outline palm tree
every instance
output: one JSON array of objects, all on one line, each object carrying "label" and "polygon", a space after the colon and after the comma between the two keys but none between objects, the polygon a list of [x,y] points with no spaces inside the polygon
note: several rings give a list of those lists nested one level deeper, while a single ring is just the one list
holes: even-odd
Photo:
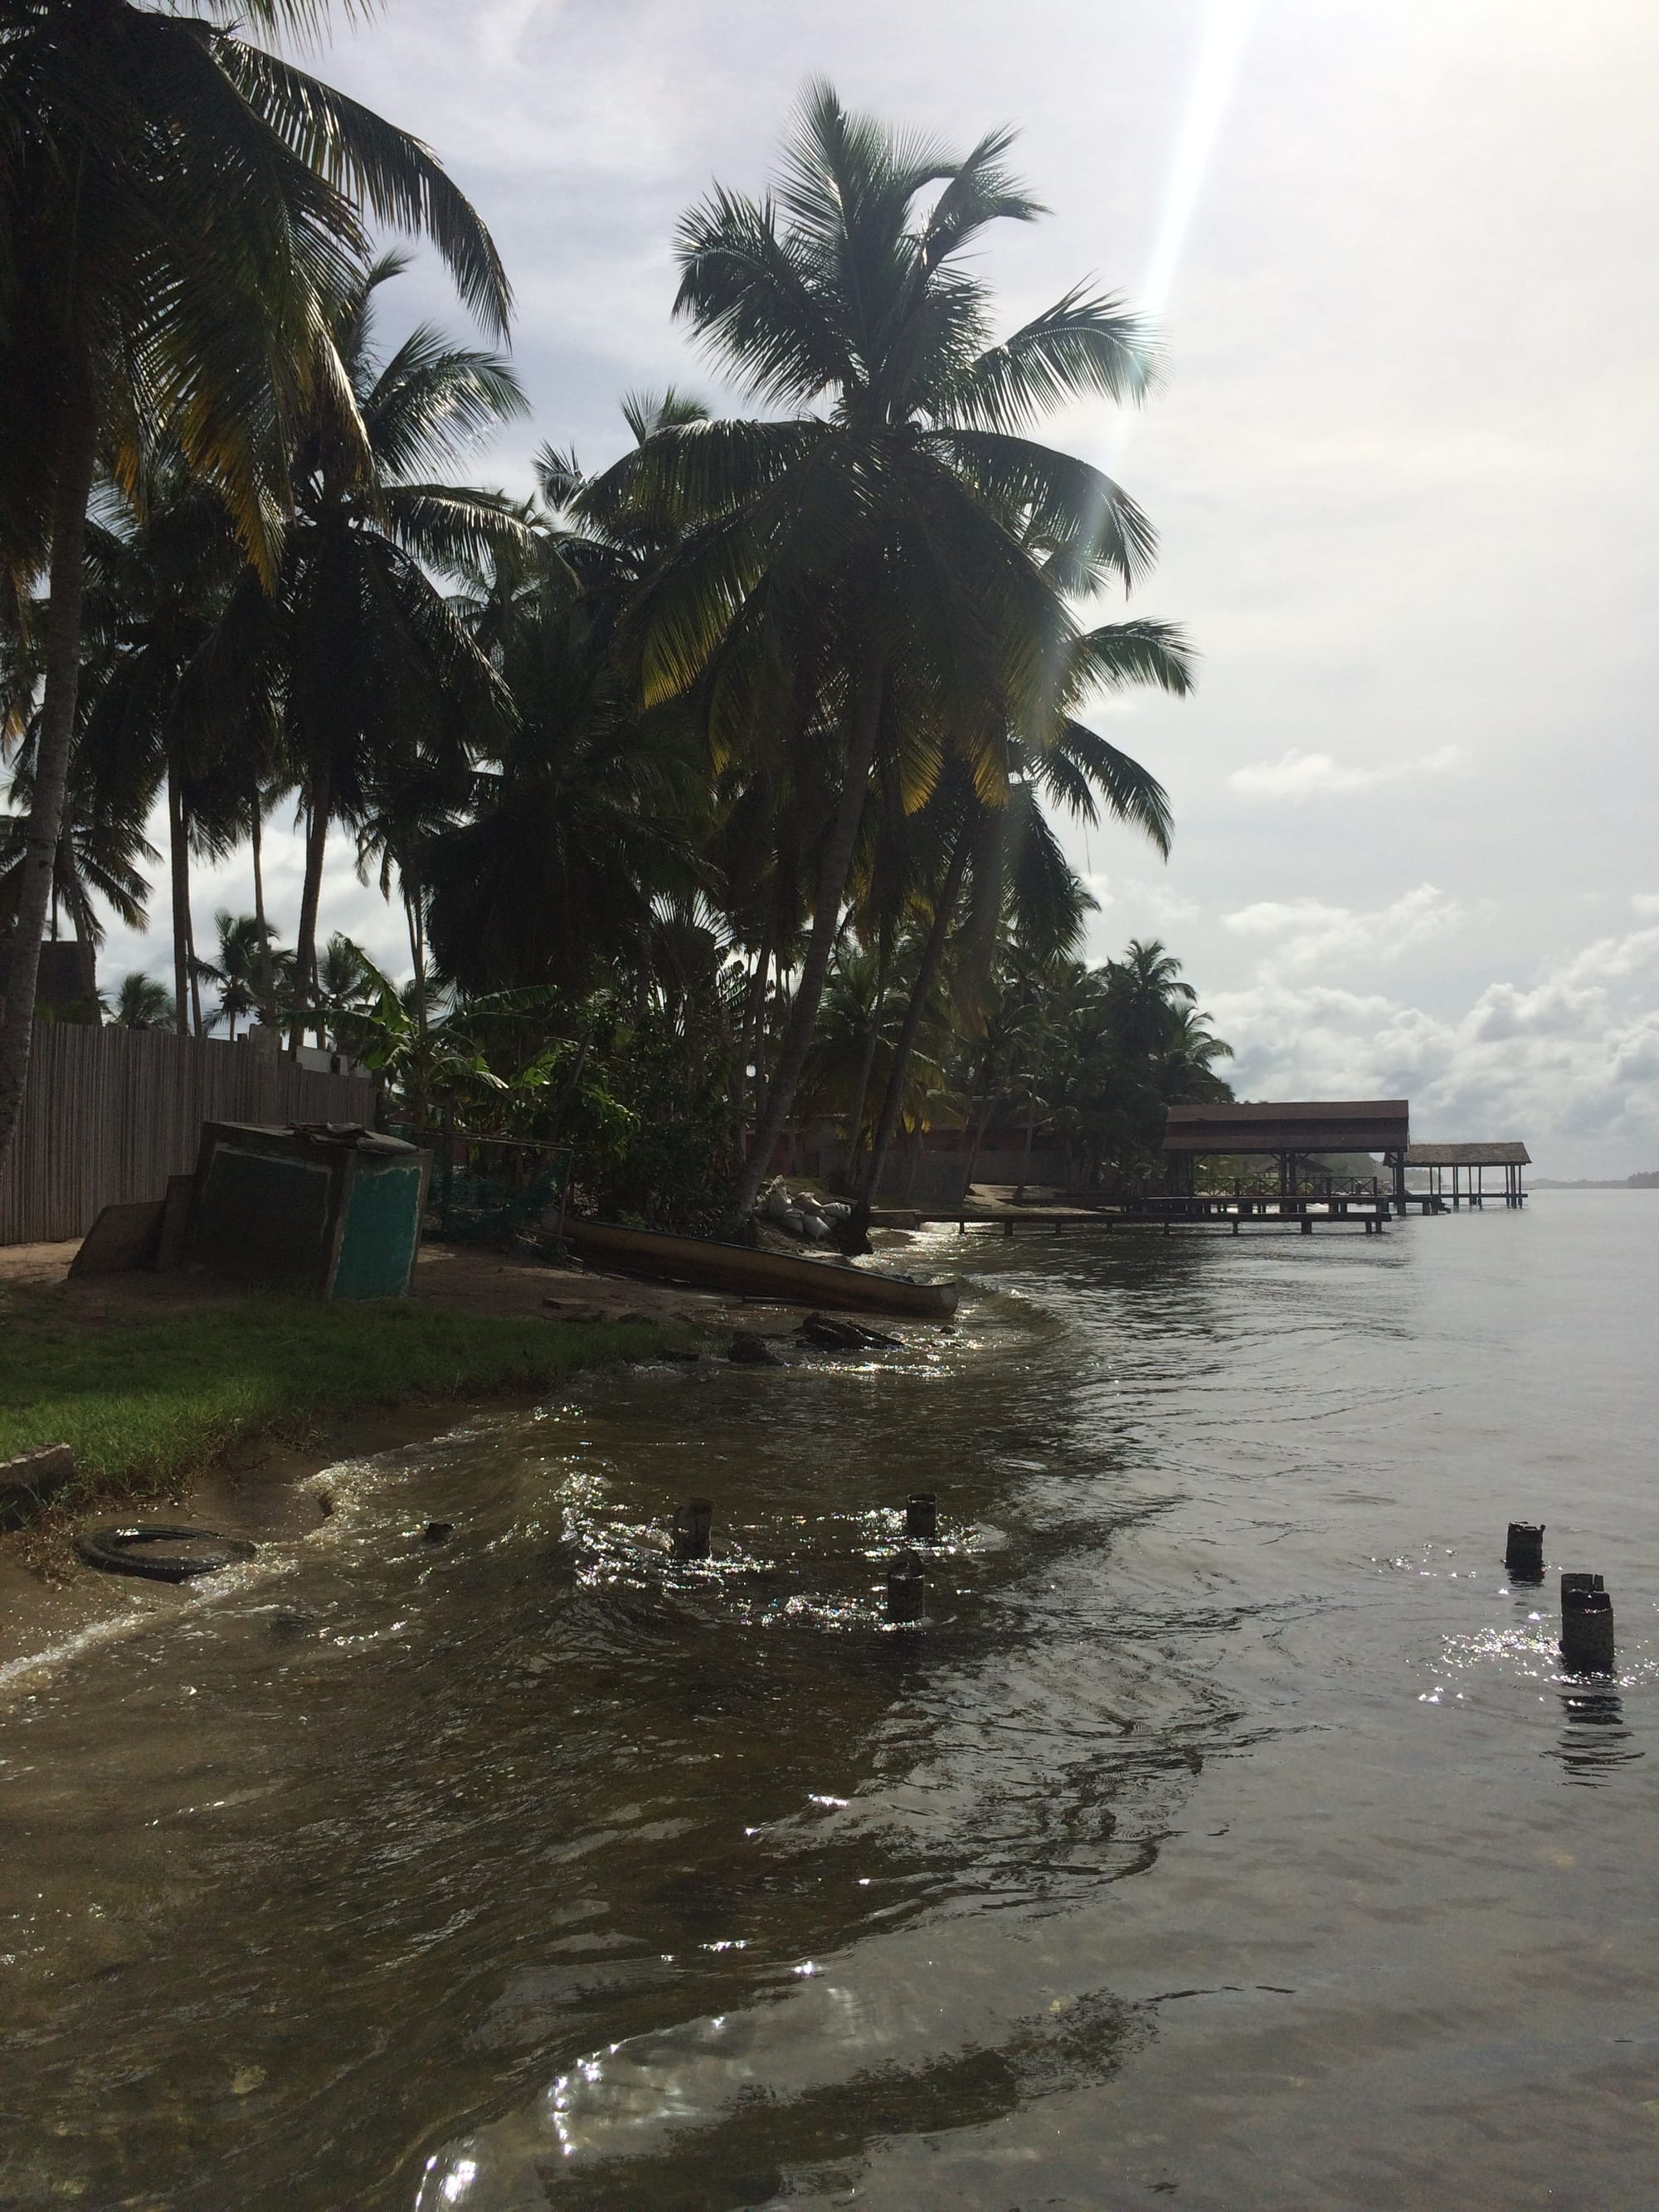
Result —
[{"label": "palm tree", "polygon": [[198,980],[217,988],[221,996],[207,1026],[226,1021],[230,1039],[235,1040],[238,1022],[257,1012],[268,1018],[267,969],[274,980],[292,961],[272,944],[256,915],[236,915],[222,908],[214,916],[218,941],[218,959],[194,963]]},{"label": "palm tree", "polygon": [[134,971],[123,977],[110,1018],[116,1025],[131,1029],[161,1030],[173,1028],[174,1018],[173,1002],[163,982],[143,971]]},{"label": "palm tree", "polygon": [[[811,936],[759,1127],[733,1199],[748,1212],[794,1098],[836,939],[873,766],[886,746],[908,804],[926,799],[948,743],[975,750],[988,700],[1018,727],[1040,721],[1075,635],[1062,592],[1109,569],[1128,580],[1146,562],[1152,532],[1132,503],[1099,472],[1020,434],[1038,414],[1073,398],[1138,398],[1152,367],[1147,333],[1115,301],[1071,294],[1000,344],[990,343],[988,292],[963,258],[990,224],[1039,213],[1005,167],[1008,134],[993,133],[962,159],[846,112],[830,88],[809,91],[774,197],[760,202],[721,188],[682,222],[677,310],[757,398],[795,411],[787,418],[693,423],[659,430],[581,495],[582,511],[602,530],[656,523],[679,532],[680,551],[643,593],[639,622],[647,700],[673,696],[702,682],[716,768],[773,730],[799,750],[827,725],[835,732],[835,792],[818,855]],[[1063,553],[1069,566],[1051,581],[1047,562]]]},{"label": "palm tree", "polygon": [[1030,967],[1018,957],[1018,948],[1004,942],[1003,955],[978,994],[975,1030],[964,1050],[963,1085],[971,1100],[972,1133],[963,1182],[964,1194],[974,1180],[980,1155],[993,1118],[1017,1099],[1022,1085],[1041,1054],[1045,1026],[1041,994],[1034,986]]},{"label": "palm tree", "polygon": [[1180,963],[1159,944],[1133,941],[1121,957],[1091,969],[1078,960],[1044,955],[1033,958],[1014,938],[1005,935],[990,979],[982,1032],[959,1057],[953,1073],[979,1102],[969,1180],[993,1111],[1024,1110],[1028,1146],[1040,1110],[1074,1162],[1080,1146],[1097,1176],[1109,1161],[1121,1171],[1144,1176],[1156,1167],[1168,1105],[1230,1097],[1215,1064],[1231,1056],[1180,976]]},{"label": "palm tree", "polygon": [[324,301],[331,347],[341,366],[344,392],[317,392],[300,425],[290,462],[296,507],[270,593],[250,571],[232,599],[212,648],[210,696],[278,700],[282,757],[300,796],[306,860],[295,949],[295,1044],[317,984],[316,927],[328,836],[337,820],[358,828],[384,807],[377,801],[435,773],[448,776],[459,799],[470,749],[488,744],[511,709],[491,661],[433,575],[482,563],[495,547],[523,545],[529,535],[520,511],[501,494],[436,482],[434,476],[492,425],[523,410],[517,378],[495,354],[453,345],[430,325],[420,325],[384,361],[374,343],[378,290],[407,264],[391,254],[352,275]]},{"label": "palm tree", "polygon": [[1170,1022],[1159,1058],[1158,1081],[1160,1093],[1165,1105],[1203,1103],[1231,1096],[1231,1087],[1215,1071],[1216,1061],[1235,1057],[1232,1046],[1212,1034],[1211,1018],[1192,1004],[1184,1002],[1171,1006]]},{"label": "palm tree", "polygon": [[378,783],[370,804],[357,823],[357,874],[365,884],[378,861],[378,882],[383,898],[390,900],[395,881],[404,915],[412,969],[409,1006],[418,1028],[424,1029],[428,1019],[431,994],[428,949],[429,895],[424,875],[424,855],[428,841],[455,823],[471,791],[471,775],[463,760],[420,762],[415,774]]},{"label": "palm tree", "polygon": [[191,482],[176,451],[151,453],[131,497],[112,486],[100,487],[99,521],[89,525],[78,737],[71,770],[113,792],[131,819],[143,820],[158,794],[164,794],[167,818],[176,1020],[181,1033],[200,1024],[200,967],[195,958],[189,879],[192,854],[220,859],[233,848],[241,825],[240,756],[259,751],[265,715],[233,714],[223,701],[204,702],[192,678],[198,656],[245,563],[228,512],[212,488]]},{"label": "palm tree", "polygon": [[331,933],[317,964],[314,1003],[310,1018],[314,1018],[319,1046],[330,1046],[335,1052],[349,1051],[356,1042],[365,1012],[377,1001],[380,974],[361,946],[343,933]]},{"label": "palm tree", "polygon": [[1113,963],[1109,981],[1119,1032],[1127,1050],[1151,1057],[1161,1052],[1169,1039],[1172,1018],[1182,1006],[1191,1006],[1196,1002],[1197,992],[1182,978],[1182,963],[1158,940],[1131,939],[1121,961]]},{"label": "palm tree", "polygon": [[88,504],[100,452],[120,483],[137,482],[143,451],[161,435],[178,441],[191,473],[219,489],[252,562],[270,580],[288,494],[280,431],[297,404],[324,387],[336,396],[342,438],[363,447],[319,306],[348,257],[365,251],[362,215],[433,237],[469,304],[495,328],[505,329],[509,289],[490,239],[471,206],[416,140],[220,23],[234,16],[264,33],[319,21],[326,0],[17,0],[0,19],[0,572],[11,602],[43,567],[48,576],[40,740],[10,954],[12,982],[0,1020],[0,1160],[9,1146],[27,1078],[34,978],[63,813],[80,677]]},{"label": "palm tree", "polygon": [[1190,654],[1180,633],[1167,624],[1137,621],[1103,626],[1073,640],[1047,729],[1034,744],[1011,728],[969,774],[964,762],[934,796],[951,824],[929,903],[929,927],[873,1142],[863,1194],[873,1200],[898,1115],[908,1057],[937,983],[970,868],[980,943],[989,951],[999,921],[1009,921],[1026,950],[1060,955],[1076,944],[1090,902],[1058,845],[1045,808],[1061,805],[1091,828],[1103,814],[1140,830],[1164,859],[1170,849],[1172,822],[1166,793],[1146,769],[1074,716],[1072,710],[1091,690],[1151,683],[1179,697],[1191,689]]},{"label": "palm tree", "polygon": [[599,963],[623,957],[643,961],[659,896],[692,895],[702,878],[696,848],[708,806],[708,787],[683,716],[668,708],[641,717],[630,672],[617,653],[602,617],[579,592],[554,582],[511,623],[500,652],[501,674],[516,709],[496,760],[475,773],[468,818],[426,839],[420,854],[433,949],[448,977],[474,994],[552,983],[574,994],[589,988]]},{"label": "palm tree", "polygon": [[[149,882],[142,871],[160,858],[143,832],[147,809],[142,792],[135,795],[129,779],[104,776],[82,740],[71,755],[63,823],[54,860],[49,914],[50,935],[57,938],[61,918],[76,938],[95,947],[103,944],[106,931],[96,902],[102,901],[127,928],[141,933],[147,928]],[[16,811],[0,815],[0,935],[9,935],[16,912],[25,850],[25,819],[33,789],[33,764],[39,724],[36,716],[21,747],[8,799]]]}]

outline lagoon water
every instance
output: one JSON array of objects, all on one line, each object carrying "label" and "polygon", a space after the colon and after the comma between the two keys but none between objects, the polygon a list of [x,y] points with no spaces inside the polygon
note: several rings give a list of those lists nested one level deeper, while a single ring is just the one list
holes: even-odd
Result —
[{"label": "lagoon water", "polygon": [[[337,1473],[334,1518],[234,1574],[181,1593],[135,1585],[106,1630],[0,1678],[0,2205],[301,2212],[711,2212],[849,2203],[899,2212],[1185,2207],[1185,2212],[1555,2212],[1659,2203],[1659,1196],[1551,1192],[1527,1208],[1404,1224],[1387,1236],[916,1239],[911,1260],[966,1271],[960,1324],[865,1362],[810,1356],[785,1371],[665,1366],[592,1380],[560,1403]],[[1556,1569],[1601,1570],[1620,1631],[1615,1685],[1564,1680],[1554,1650]],[[878,1597],[907,1492],[936,1489],[945,1523],[922,1631],[884,1630]],[[695,1491],[717,1501],[714,1559],[677,1565],[660,1546],[676,1501]],[[1547,1522],[1545,1589],[1511,1588],[1500,1569],[1506,1521]],[[429,1517],[457,1523],[441,1550],[419,1540]]]}]

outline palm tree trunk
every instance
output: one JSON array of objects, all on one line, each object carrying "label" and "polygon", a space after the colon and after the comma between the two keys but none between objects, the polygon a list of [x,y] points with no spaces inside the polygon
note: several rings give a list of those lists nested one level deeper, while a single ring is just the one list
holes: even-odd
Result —
[{"label": "palm tree trunk", "polygon": [[1034,1090],[1030,1095],[1019,1180],[1015,1191],[1013,1202],[1018,1205],[1024,1202],[1036,1115],[1037,1100]]},{"label": "palm tree trunk", "polygon": [[863,1194],[873,1204],[878,1195],[880,1179],[899,1115],[903,1089],[919,1030],[937,981],[950,929],[964,878],[970,848],[969,832],[965,825],[959,832],[935,903],[929,933],[895,1049],[882,1110],[872,1142],[870,1167],[863,1188]]},{"label": "palm tree trunk", "polygon": [[858,1154],[861,1149],[862,1127],[884,1006],[889,955],[884,943],[878,962],[870,1030],[862,1059],[854,1105],[849,1117],[848,1153],[846,1165],[849,1188],[856,1188],[855,1174]]},{"label": "palm tree trunk", "polygon": [[185,870],[185,916],[187,957],[190,977],[191,1003],[194,1033],[199,1037],[205,1033],[204,1028],[199,972],[195,951],[192,918],[190,915],[188,885],[188,849],[186,842]]},{"label": "palm tree trunk", "polygon": [[46,672],[34,782],[18,877],[17,908],[7,949],[3,1000],[0,1000],[0,1167],[3,1164],[22,1105],[29,1060],[40,947],[55,872],[80,680],[86,515],[95,462],[97,417],[90,385],[66,397],[60,438],[46,631]]},{"label": "palm tree trunk", "polygon": [[412,891],[405,878],[404,893],[413,973],[416,1022],[418,1033],[424,1038],[428,1028],[427,978],[423,915],[418,887]]},{"label": "palm tree trunk", "polygon": [[179,781],[170,765],[167,778],[173,966],[175,1028],[180,1036],[190,1033],[190,961],[191,942],[187,841]]},{"label": "palm tree trunk", "polygon": [[257,940],[257,971],[261,1024],[274,1025],[276,1018],[274,966],[264,902],[262,856],[263,799],[257,787],[252,797],[250,815],[252,875]]},{"label": "palm tree trunk", "polygon": [[909,1163],[903,1191],[903,1200],[908,1205],[914,1196],[916,1181],[922,1156],[924,1133],[920,1117],[910,1134]]},{"label": "palm tree trunk", "polygon": [[767,983],[772,961],[772,935],[769,921],[745,994],[739,1024],[739,1045],[728,1096],[733,1112],[740,1116],[749,1095],[747,1069],[751,1064],[756,1070],[753,1097],[758,1102],[762,1079],[761,1047]]},{"label": "palm tree trunk", "polygon": [[790,1112],[810,1044],[841,920],[842,907],[858,830],[866,801],[883,714],[884,674],[878,660],[863,669],[854,693],[844,784],[823,860],[809,944],[754,1142],[733,1190],[733,1209],[741,1219],[749,1216]]},{"label": "palm tree trunk", "polygon": [[428,1041],[429,1034],[423,914],[418,887],[411,890],[407,876],[402,881],[415,984],[415,1010],[418,1044],[413,1058],[410,1090],[411,1114],[416,1128],[425,1127],[428,1110],[427,1091],[428,1062]]},{"label": "palm tree trunk", "polygon": [[961,1195],[964,1201],[971,1187],[994,1104],[994,1090],[988,1086],[982,1097],[981,1107],[969,1156]]},{"label": "palm tree trunk", "polygon": [[295,996],[291,1030],[291,1048],[297,1052],[302,1043],[307,1016],[317,998],[316,930],[330,811],[326,785],[313,791],[306,807],[305,855],[302,896],[295,955]]}]

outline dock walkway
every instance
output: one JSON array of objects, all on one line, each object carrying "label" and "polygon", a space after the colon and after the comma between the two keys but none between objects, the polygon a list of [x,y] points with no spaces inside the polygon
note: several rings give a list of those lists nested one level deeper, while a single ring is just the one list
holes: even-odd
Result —
[{"label": "dock walkway", "polygon": [[1311,1235],[1316,1228],[1360,1227],[1366,1235],[1383,1233],[1395,1202],[1389,1194],[1325,1198],[1217,1194],[1213,1197],[1183,1194],[1112,1203],[1015,1204],[980,1200],[949,1209],[884,1207],[872,1212],[871,1227],[904,1228],[954,1224],[960,1235],[970,1229],[999,1227],[1010,1238],[1022,1229],[1049,1231],[1150,1229],[1166,1234],[1186,1229],[1238,1235],[1245,1230]]}]

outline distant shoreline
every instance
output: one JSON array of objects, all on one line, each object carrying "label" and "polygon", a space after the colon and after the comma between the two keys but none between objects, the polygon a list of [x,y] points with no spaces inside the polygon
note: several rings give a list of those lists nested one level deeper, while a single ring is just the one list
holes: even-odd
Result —
[{"label": "distant shoreline", "polygon": [[1531,1184],[1532,1190],[1624,1189],[1659,1189],[1659,1171],[1635,1175],[1623,1179],[1560,1181],[1545,1178],[1535,1178]]}]

